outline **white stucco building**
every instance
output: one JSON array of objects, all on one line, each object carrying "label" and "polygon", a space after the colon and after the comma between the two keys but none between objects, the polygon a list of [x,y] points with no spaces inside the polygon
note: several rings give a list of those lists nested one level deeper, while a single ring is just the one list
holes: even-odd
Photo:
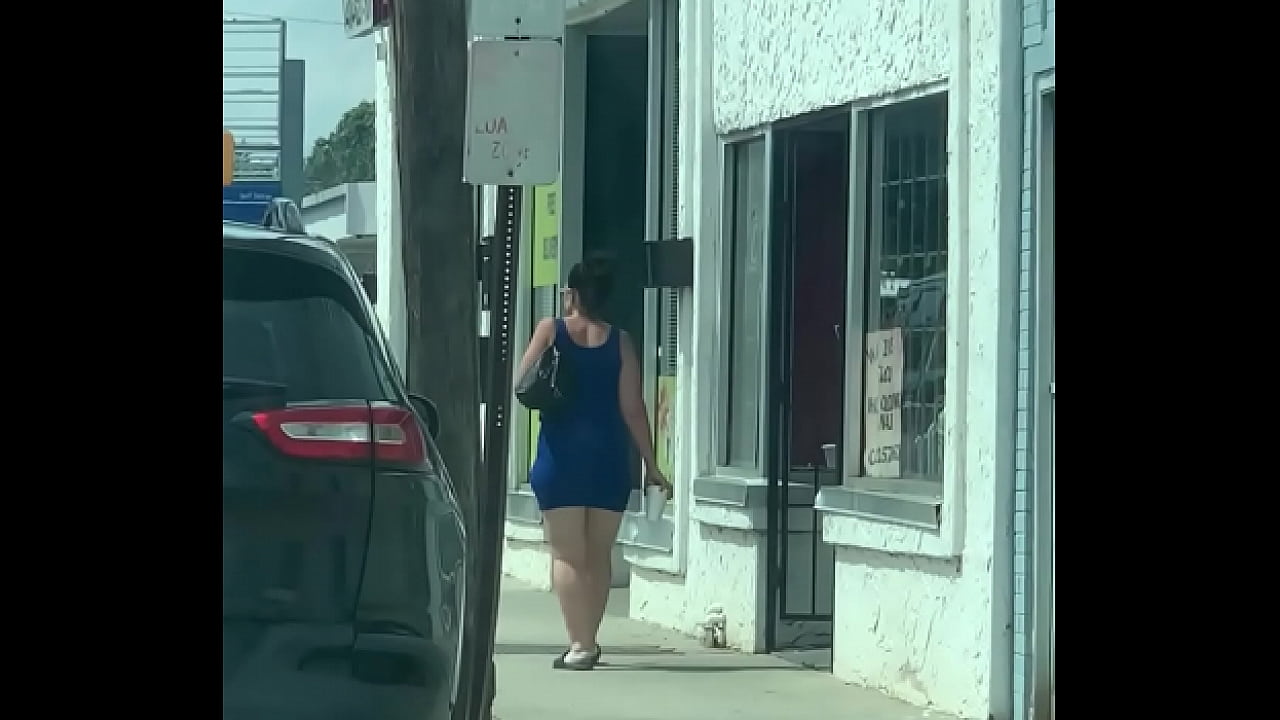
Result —
[{"label": "white stucco building", "polygon": [[[1052,705],[1052,451],[1052,157],[1055,6],[1045,0],[566,0],[563,155],[560,183],[526,190],[516,338],[524,339],[537,319],[555,312],[556,289],[583,253],[605,248],[623,259],[613,320],[639,338],[660,458],[677,490],[662,521],[648,522],[637,497],[622,526],[616,572],[630,586],[631,616],[755,652],[828,651],[834,676],[968,718],[1049,718]],[[504,571],[549,589],[549,555],[526,479],[537,418],[519,412],[514,420]],[[404,317],[394,182],[379,183],[379,313],[402,355]],[[685,240],[693,244],[693,287],[646,287],[644,243]],[[387,67],[379,60],[378,177],[394,178]],[[485,192],[480,223],[492,231],[493,192]]]},{"label": "white stucco building", "polygon": [[376,295],[377,225],[377,193],[375,181],[342,183],[308,195],[303,198],[300,214],[308,233],[322,236],[336,242],[353,266],[371,295]]}]

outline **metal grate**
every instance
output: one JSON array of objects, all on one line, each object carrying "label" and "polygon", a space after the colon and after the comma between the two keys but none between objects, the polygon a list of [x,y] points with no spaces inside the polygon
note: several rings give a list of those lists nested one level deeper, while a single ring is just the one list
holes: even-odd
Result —
[{"label": "metal grate", "polygon": [[[664,142],[663,173],[665,184],[662,203],[662,219],[660,240],[675,240],[679,234],[679,106],[680,98],[679,67],[679,0],[669,0],[665,5],[663,43],[664,60],[663,69],[665,144]],[[679,293],[678,289],[664,288],[659,291],[658,330],[658,376],[675,376],[677,372],[679,315]]]},{"label": "metal grate", "polygon": [[941,480],[943,420],[945,397],[946,299],[947,264],[946,95],[939,95],[904,103],[878,112],[873,119],[872,218],[869,271],[879,274],[869,281],[867,330],[902,328],[902,357],[900,477]]},{"label": "metal grate", "polygon": [[662,339],[659,349],[659,363],[658,376],[677,376],[678,333],[679,327],[679,293],[677,289],[665,288],[660,291],[660,335]]}]

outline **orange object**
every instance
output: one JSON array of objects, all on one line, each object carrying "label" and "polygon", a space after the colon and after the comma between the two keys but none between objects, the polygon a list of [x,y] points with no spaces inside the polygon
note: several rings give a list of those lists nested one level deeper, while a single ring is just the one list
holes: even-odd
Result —
[{"label": "orange object", "polygon": [[226,187],[232,184],[234,176],[234,139],[231,133],[224,129],[222,139],[222,148],[223,186]]}]

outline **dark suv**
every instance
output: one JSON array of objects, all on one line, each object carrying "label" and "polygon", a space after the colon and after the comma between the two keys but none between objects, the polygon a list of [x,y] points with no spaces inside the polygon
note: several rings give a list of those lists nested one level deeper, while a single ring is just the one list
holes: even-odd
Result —
[{"label": "dark suv", "polygon": [[432,440],[439,419],[430,401],[407,394],[358,277],[336,247],[325,240],[224,221],[223,270],[223,718],[239,720],[446,719],[457,696],[466,562],[464,528],[457,498]]}]

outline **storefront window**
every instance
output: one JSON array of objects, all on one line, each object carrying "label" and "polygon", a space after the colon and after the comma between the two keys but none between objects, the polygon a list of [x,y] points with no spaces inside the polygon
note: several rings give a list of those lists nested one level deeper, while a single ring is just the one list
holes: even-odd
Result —
[{"label": "storefront window", "polygon": [[722,351],[724,375],[718,451],[720,465],[757,471],[761,465],[762,374],[764,366],[765,228],[765,143],[762,137],[729,146],[726,160],[727,218],[725,251],[727,258],[724,314],[728,322],[723,326]]},{"label": "storefront window", "polygon": [[941,481],[945,395],[946,307],[948,258],[946,160],[946,96],[938,95],[879,110],[872,117],[870,230],[867,261],[865,363],[862,474],[871,477]]}]

